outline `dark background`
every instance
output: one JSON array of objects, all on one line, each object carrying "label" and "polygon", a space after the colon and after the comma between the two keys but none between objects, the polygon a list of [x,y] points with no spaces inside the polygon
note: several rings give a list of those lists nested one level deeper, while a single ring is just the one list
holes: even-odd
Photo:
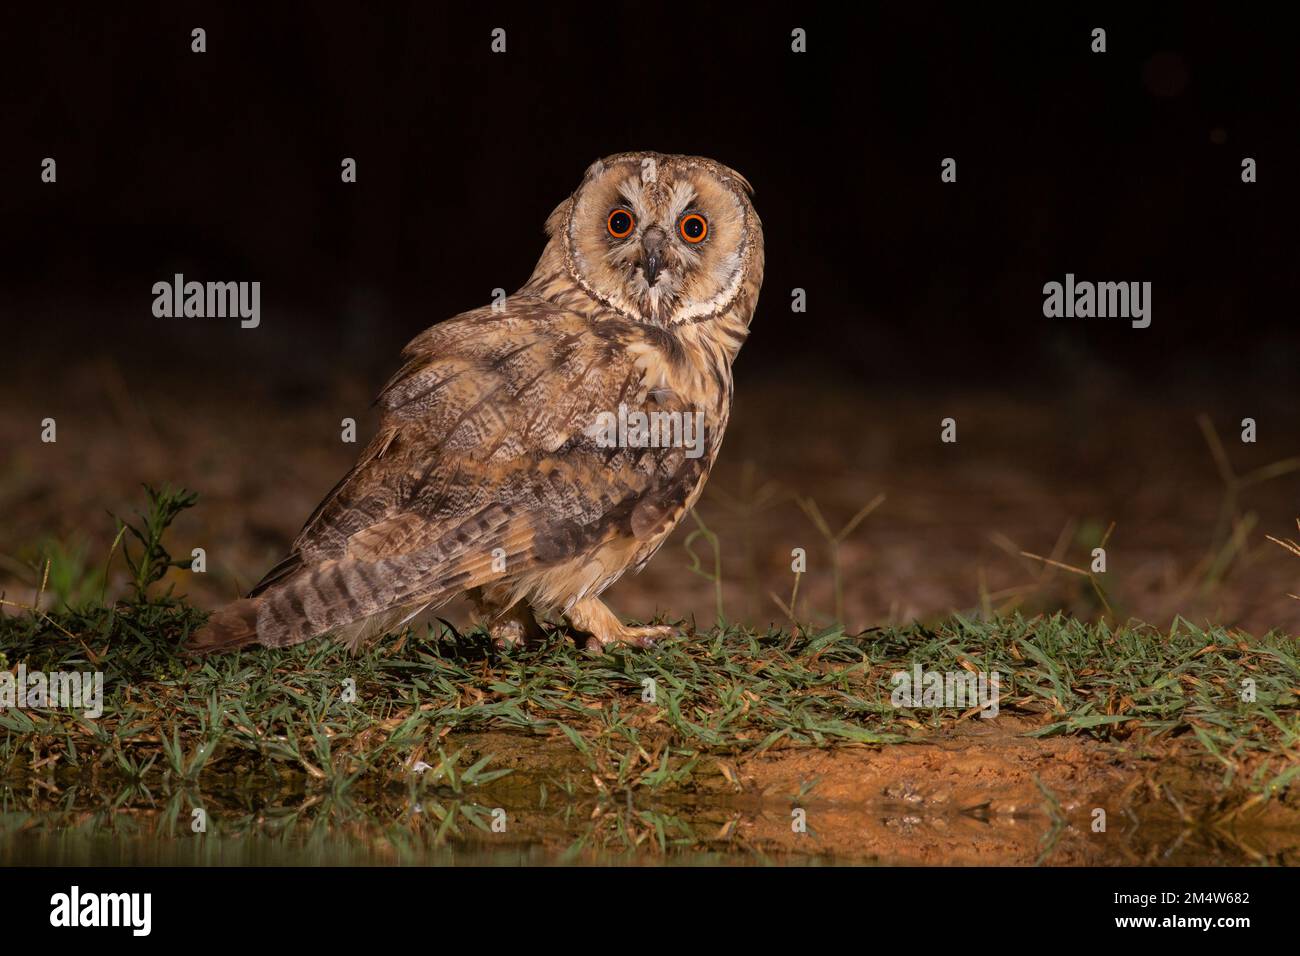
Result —
[{"label": "dark background", "polygon": [[[1276,395],[1295,383],[1297,93],[1294,36],[1261,11],[1179,5],[1070,11],[907,4],[874,7],[644,2],[621,4],[330,4],[30,6],[8,16],[3,61],[3,235],[0,239],[0,297],[7,348],[33,362],[108,352],[121,365],[164,362],[203,382],[236,389],[242,375],[277,375],[286,388],[313,388],[340,362],[378,386],[405,341],[428,325],[523,284],[543,246],[542,223],[595,157],[632,148],[709,155],[750,178],[767,237],[767,277],[752,336],[737,366],[739,389],[768,375],[838,377],[851,387],[1070,389],[1095,378],[1136,393],[1209,385]],[[154,319],[151,286],[177,272],[189,279],[262,281],[262,328],[247,332],[233,319]],[[1139,331],[1122,320],[1046,320],[1041,313],[1043,282],[1079,279],[1153,282],[1153,326]],[[39,182],[42,157],[57,158],[58,184]],[[359,183],[340,183],[342,157],[357,158]],[[940,183],[940,159],[958,159],[958,183]],[[1240,182],[1242,157],[1258,159],[1259,183]],[[1108,53],[1090,53],[1092,27],[1107,28]],[[790,313],[791,288],[807,289],[809,312]],[[808,29],[808,53],[790,52],[792,27]],[[207,29],[208,53],[190,53],[192,27]],[[490,53],[490,31],[507,29],[508,53]]]},{"label": "dark background", "polygon": [[[625,617],[713,620],[718,592],[691,568],[696,518],[717,533],[726,615],[759,623],[785,620],[794,546],[809,552],[798,613],[855,627],[1020,610],[1167,623],[1179,617],[1252,629],[1300,628],[1298,561],[1270,539],[1295,538],[1300,491],[1296,239],[1299,96],[1293,33],[1261,11],[1184,5],[1045,10],[1028,6],[676,4],[645,0],[626,4],[202,4],[31,6],[7,11],[0,43],[0,222],[0,594],[38,595],[51,555],[54,598],[123,593],[125,567],[109,563],[117,516],[141,507],[141,484],[187,486],[200,498],[170,532],[177,553],[207,547],[207,574],[174,573],[167,582],[205,608],[241,594],[283,555],[302,523],[374,433],[373,396],[399,365],[398,349],[423,328],[522,285],[543,248],[543,222],[597,157],[631,149],[706,154],[750,178],[766,232],[767,276],[750,337],[736,364],[736,402],[724,449],[699,505],[644,573],[618,582],[611,603]],[[245,331],[235,318],[154,318],[152,285],[179,272],[194,281],[261,281],[261,327]],[[1153,321],[1044,318],[1042,286],[1071,272],[1082,280],[1152,282]],[[1078,569],[1104,539],[1110,562],[1098,589]],[[830,539],[872,500],[880,506],[839,545]],[[357,159],[359,183],[340,182],[342,157]],[[39,182],[44,156],[58,160],[58,183]],[[490,53],[491,29],[507,29],[507,54]],[[1244,156],[1258,160],[1259,183],[1241,183]],[[808,53],[790,52],[793,27],[808,30]],[[957,445],[939,441],[945,418],[960,422]],[[207,53],[190,53],[193,27],[207,29]],[[957,159],[958,182],[941,183],[940,161]],[[807,290],[808,312],[790,312],[794,287]],[[1089,51],[1096,26],[1107,29],[1108,52]],[[1258,441],[1241,440],[1245,417],[1258,421]],[[58,421],[58,443],[41,440],[46,418]],[[357,420],[356,443],[342,439],[343,419]]]}]

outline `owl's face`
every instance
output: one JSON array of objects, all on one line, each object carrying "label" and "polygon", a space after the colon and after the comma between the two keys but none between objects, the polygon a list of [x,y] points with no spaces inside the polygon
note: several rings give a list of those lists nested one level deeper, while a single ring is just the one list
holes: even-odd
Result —
[{"label": "owl's face", "polygon": [[751,187],[737,172],[705,158],[628,152],[593,163],[575,194],[557,212],[552,241],[561,241],[569,274],[590,294],[633,319],[666,327],[682,322],[696,321],[725,311],[739,295],[747,278],[762,271],[762,227],[749,198]]}]

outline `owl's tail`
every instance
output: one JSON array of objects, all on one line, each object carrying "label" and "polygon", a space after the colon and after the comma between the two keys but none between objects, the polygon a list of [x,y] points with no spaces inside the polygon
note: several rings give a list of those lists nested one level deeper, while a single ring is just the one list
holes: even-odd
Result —
[{"label": "owl's tail", "polygon": [[[392,587],[367,592],[365,576],[372,564],[359,572],[355,561],[328,564],[232,603],[214,613],[205,625],[192,634],[182,650],[194,656],[229,652],[253,645],[286,648],[320,636],[329,636],[356,652],[368,641],[407,621],[426,607],[441,604],[460,591],[481,585],[485,576],[453,577],[429,590],[413,587],[401,592]],[[399,580],[395,571],[389,580]]]},{"label": "owl's tail", "polygon": [[259,597],[238,599],[216,612],[203,627],[191,634],[183,649],[188,653],[202,655],[232,651],[258,642],[257,617],[263,599]]},{"label": "owl's tail", "polygon": [[[350,557],[307,564],[297,552],[272,570],[247,597],[233,602],[213,615],[205,626],[192,635],[184,649],[195,655],[231,651],[254,644],[270,647],[288,647],[329,634],[356,650],[362,642],[404,622],[427,606],[438,606],[455,595],[503,578],[497,551],[503,552],[514,574],[531,565],[532,528],[524,525],[511,533],[497,533],[512,517],[503,511],[495,527],[481,515],[463,521],[426,548],[372,560]],[[492,534],[486,541],[463,530],[469,525]]]},{"label": "owl's tail", "polygon": [[[263,597],[252,597],[238,600],[216,612],[203,627],[192,634],[183,649],[187,653],[200,656],[234,651],[255,644],[274,646],[291,643],[295,644],[307,639],[311,634],[310,630],[288,642],[261,639],[257,628],[258,611],[265,602]],[[354,652],[364,645],[366,641],[408,621],[427,606],[427,602],[421,601],[405,606],[388,609],[361,619],[337,626],[326,632]]]}]

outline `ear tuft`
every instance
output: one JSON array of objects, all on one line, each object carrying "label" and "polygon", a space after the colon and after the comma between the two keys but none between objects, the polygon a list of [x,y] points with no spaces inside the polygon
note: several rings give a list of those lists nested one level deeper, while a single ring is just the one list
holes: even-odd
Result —
[{"label": "ear tuft", "polygon": [[754,189],[750,182],[743,175],[728,167],[722,167],[726,174],[740,184],[748,197],[752,198],[754,194]]},{"label": "ear tuft", "polygon": [[554,238],[561,233],[568,218],[572,201],[572,196],[562,201],[547,218],[545,225],[545,231],[548,237]]}]

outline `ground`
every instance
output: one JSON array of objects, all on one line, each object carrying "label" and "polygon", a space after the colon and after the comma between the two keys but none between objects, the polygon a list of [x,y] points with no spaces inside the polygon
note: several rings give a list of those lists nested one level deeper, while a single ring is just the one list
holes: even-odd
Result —
[{"label": "ground", "polygon": [[[1265,537],[1296,537],[1300,458],[1292,436],[1300,432],[1295,410],[1280,396],[1247,409],[1265,425],[1256,443],[1242,443],[1239,422],[1244,408],[1231,394],[1196,392],[1142,403],[1124,388],[1109,390],[1101,372],[1068,393],[1014,393],[1000,387],[898,397],[868,381],[826,385],[796,372],[787,380],[747,380],[738,367],[737,404],[714,474],[695,513],[717,541],[696,535],[700,525],[687,519],[642,574],[620,581],[608,594],[612,608],[629,618],[646,619],[660,612],[704,623],[725,617],[759,626],[786,623],[793,582],[791,550],[802,547],[808,563],[797,594],[799,620],[851,629],[941,619],[954,612],[1070,612],[1087,619],[1132,617],[1166,628],[1177,617],[1259,632],[1300,632],[1300,562]],[[308,514],[350,466],[373,429],[369,404],[392,369],[389,355],[367,374],[311,373],[312,363],[276,370],[217,369],[198,382],[172,366],[145,371],[109,359],[74,363],[61,370],[61,389],[53,395],[38,378],[39,361],[0,384],[0,444],[10,452],[0,473],[0,591],[31,601],[46,556],[65,557],[70,578],[97,595],[114,528],[106,512],[128,516],[146,484],[169,482],[197,490],[203,504],[180,516],[172,546],[182,554],[202,546],[208,557],[206,574],[173,573],[168,583],[208,610],[246,590],[283,556]],[[1096,590],[1086,577],[1051,564],[1090,569],[1093,549],[1107,536],[1107,568]],[[41,421],[58,421],[58,442],[40,443]],[[940,441],[940,421],[957,419],[957,443]],[[340,441],[344,416],[357,420],[357,443]],[[848,534],[839,534],[863,507],[878,503]],[[107,583],[110,596],[124,583],[116,564]],[[464,609],[449,607],[442,616],[460,623]]]},{"label": "ground", "polygon": [[[1130,396],[1098,389],[1023,398],[967,392],[895,399],[865,383],[829,391],[799,378],[746,386],[706,497],[642,575],[619,582],[607,596],[624,618],[680,622],[683,636],[655,649],[588,658],[560,630],[538,651],[502,657],[453,605],[354,658],[324,644],[194,663],[175,654],[184,634],[272,565],[359,447],[338,441],[342,416],[362,422],[378,373],[339,380],[231,374],[231,390],[189,385],[177,369],[127,370],[105,360],[70,364],[55,395],[17,369],[1,386],[0,437],[12,451],[0,480],[0,649],[6,666],[104,670],[107,713],[94,724],[63,712],[0,710],[0,859],[325,860],[775,859],[945,863],[1296,862],[1300,837],[1294,781],[1300,764],[1298,558],[1268,538],[1293,538],[1300,463],[1286,438],[1284,402],[1251,410],[1270,425],[1259,445],[1237,441],[1238,409],[1221,394],[1162,400],[1133,415]],[[998,718],[890,706],[890,675],[917,662],[937,671],[996,669],[1010,676]],[[143,528],[140,485],[166,478],[200,492],[165,533],[177,564],[204,547],[205,573],[148,561],[109,513]],[[939,443],[939,421],[958,418],[958,444]],[[46,415],[58,419],[58,443],[35,441]],[[1092,549],[1106,542],[1107,570],[1092,573]],[[207,833],[195,840],[193,809],[206,810]],[[807,571],[791,573],[792,549],[806,550]],[[656,701],[642,701],[644,677],[656,679]],[[1255,701],[1241,699],[1245,678],[1257,680]],[[341,700],[346,680],[356,681],[356,703]],[[505,810],[505,832],[493,831],[493,809]]]},{"label": "ground", "polygon": [[[158,588],[166,557],[131,551],[141,588],[117,604],[15,614],[1,620],[2,668],[50,671],[103,670],[105,712],[93,721],[68,708],[0,710],[0,861],[254,862],[767,860],[950,864],[1297,863],[1300,853],[1300,663],[1293,637],[1216,628],[1088,625],[1063,615],[951,619],[932,627],[750,629],[731,625],[692,629],[654,649],[592,654],[555,628],[544,647],[502,653],[483,634],[436,623],[389,636],[355,657],[326,642],[191,661],[177,647],[206,615]],[[897,706],[894,675],[919,665],[928,671],[999,673],[998,716],[985,719],[978,708]],[[138,528],[151,541],[158,508]]]}]

